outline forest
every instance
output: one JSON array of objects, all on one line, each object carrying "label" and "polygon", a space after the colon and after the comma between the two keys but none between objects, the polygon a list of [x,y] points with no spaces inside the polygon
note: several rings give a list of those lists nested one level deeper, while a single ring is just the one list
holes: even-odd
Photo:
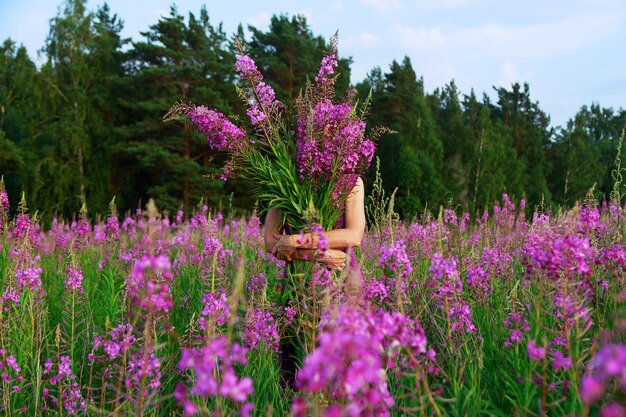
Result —
[{"label": "forest", "polygon": [[[201,203],[215,210],[250,212],[255,205],[244,180],[221,181],[216,175],[225,157],[211,152],[204,138],[187,126],[162,121],[171,104],[181,101],[205,104],[228,115],[240,114],[245,107],[236,92],[234,39],[240,38],[281,101],[290,108],[309,77],[313,77],[329,41],[316,34],[304,16],[274,15],[266,32],[250,25],[229,34],[211,18],[210,6],[184,16],[173,5],[168,13],[144,31],[140,40],[122,38],[123,19],[105,4],[89,11],[85,0],[65,0],[50,22],[49,33],[41,50],[42,64],[36,64],[30,51],[8,38],[0,46],[0,169],[13,214],[23,194],[30,209],[47,225],[54,217],[71,218],[81,210],[91,218],[105,216],[112,199],[120,212],[132,212],[152,198],[166,213],[194,212]],[[431,92],[425,91],[423,78],[419,76],[419,63],[406,58],[372,68],[364,81],[350,80],[351,57],[341,56],[337,92],[355,89],[360,100],[373,93],[367,129],[384,126],[396,132],[380,136],[377,153],[383,185],[389,196],[395,189],[395,208],[404,219],[413,219],[428,211],[436,213],[441,207],[467,211],[473,216],[492,206],[505,193],[515,200],[525,199],[529,211],[539,208],[568,208],[585,198],[608,199],[615,181],[615,170],[622,151],[619,137],[626,124],[626,110],[602,107],[598,102],[583,106],[562,126],[552,126],[549,116],[532,97],[530,85],[493,86],[495,94],[459,91],[453,80]],[[374,182],[373,167],[365,178],[366,188]]]}]

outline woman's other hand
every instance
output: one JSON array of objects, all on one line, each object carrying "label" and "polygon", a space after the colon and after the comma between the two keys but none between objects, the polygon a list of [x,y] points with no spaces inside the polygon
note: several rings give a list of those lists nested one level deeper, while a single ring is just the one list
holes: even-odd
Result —
[{"label": "woman's other hand", "polygon": [[329,249],[322,254],[318,255],[318,260],[324,262],[331,268],[338,271],[342,271],[345,267],[347,258],[346,253],[340,250]]},{"label": "woman's other hand", "polygon": [[276,243],[272,249],[272,253],[276,258],[288,261],[292,260],[295,254],[297,246],[293,235],[282,235],[274,232],[274,237],[278,239]]}]

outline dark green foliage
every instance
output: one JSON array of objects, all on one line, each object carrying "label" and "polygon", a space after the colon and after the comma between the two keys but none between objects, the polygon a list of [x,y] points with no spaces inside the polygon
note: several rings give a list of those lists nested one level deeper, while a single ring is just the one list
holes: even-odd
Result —
[{"label": "dark green foliage", "polygon": [[124,140],[115,150],[117,175],[112,180],[121,197],[120,205],[128,209],[139,201],[146,202],[148,198],[154,198],[158,206],[173,213],[180,207],[190,211],[202,199],[214,206],[220,201],[219,191],[222,186],[221,180],[208,178],[203,175],[216,172],[215,165],[210,165],[211,155],[204,138],[186,127],[181,129],[179,125],[162,123],[162,117],[173,103],[181,100],[204,104],[226,114],[231,113],[231,105],[237,101],[231,77],[235,57],[227,47],[227,38],[220,26],[214,27],[210,24],[208,12],[203,8],[198,19],[190,12],[187,23],[173,6],[169,16],[163,18],[144,33],[145,41],[134,42],[128,56],[129,73],[124,82],[124,90],[119,103],[125,114],[120,130]]},{"label": "dark green foliage", "polygon": [[[27,152],[29,140],[36,132],[33,128],[39,117],[33,104],[35,100],[34,84],[36,73],[36,68],[23,46],[17,47],[14,42],[8,39],[0,46],[0,174],[5,176],[7,192],[10,200],[15,202],[19,201],[24,185],[28,164],[32,159],[31,155]],[[13,213],[18,204],[13,204]]]},{"label": "dark green foliage", "polygon": [[23,162],[19,155],[19,151],[13,142],[8,140],[4,132],[0,130],[0,164],[5,172],[10,173],[19,171],[23,165]]},{"label": "dark green foliage", "polygon": [[428,99],[436,125],[437,136],[441,138],[444,149],[445,177],[446,188],[452,193],[454,200],[465,206],[468,202],[469,184],[471,177],[472,157],[474,153],[474,142],[468,140],[470,136],[470,128],[466,122],[459,98],[460,93],[453,81],[441,90],[437,89]]},{"label": "dark green foliage", "polygon": [[401,64],[393,60],[389,73],[382,75],[379,69],[372,71],[359,90],[372,88],[374,97],[369,122],[370,126],[384,125],[398,133],[384,136],[380,139],[378,152],[381,162],[381,171],[383,182],[390,193],[397,186],[397,204],[401,215],[411,218],[426,208],[441,205],[449,195],[444,183],[443,145],[437,134],[432,114],[424,96],[423,81],[417,78],[409,58],[405,57]]},{"label": "dark green foliage", "polygon": [[614,167],[614,161],[617,150],[617,140],[621,131],[626,125],[626,114],[623,110],[616,114],[610,109],[605,109],[594,103],[589,107],[583,106],[573,119],[569,120],[566,127],[559,130],[554,141],[548,149],[548,158],[553,161],[555,167],[549,179],[551,188],[560,204],[569,205],[584,198],[589,190],[595,185],[596,198],[601,199],[608,199],[614,183],[611,173]]},{"label": "dark green foliage", "polygon": [[543,201],[547,203],[551,202],[551,195],[546,180],[551,168],[545,156],[545,151],[551,140],[553,132],[549,127],[549,118],[539,107],[538,102],[531,102],[528,84],[524,84],[523,88],[517,83],[512,86],[511,91],[501,88],[495,88],[498,95],[498,105],[493,107],[493,114],[502,124],[502,136],[511,138],[511,144],[524,168],[522,172],[522,189],[510,193],[519,197],[521,193],[525,193],[530,207],[534,206]]},{"label": "dark green foliage", "polygon": [[473,144],[473,151],[469,162],[468,183],[469,207],[475,212],[479,212],[499,200],[503,192],[510,192],[519,193],[523,192],[522,185],[520,181],[524,167],[512,145],[512,139],[505,132],[502,122],[498,120],[493,121],[488,98],[484,98],[482,103],[478,102],[473,92],[464,101],[466,125],[469,129],[469,142]]}]

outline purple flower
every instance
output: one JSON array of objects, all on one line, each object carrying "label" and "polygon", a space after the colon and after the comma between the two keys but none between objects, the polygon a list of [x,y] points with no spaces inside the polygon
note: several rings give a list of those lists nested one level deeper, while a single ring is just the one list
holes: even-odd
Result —
[{"label": "purple flower", "polygon": [[461,331],[465,330],[466,333],[473,333],[478,331],[471,320],[471,311],[469,307],[462,298],[462,285],[457,268],[457,261],[455,258],[445,259],[441,253],[435,253],[431,258],[431,264],[429,268],[431,278],[428,282],[428,287],[432,289],[431,298],[438,303],[440,308],[447,317],[453,331]]},{"label": "purple flower", "polygon": [[[54,371],[54,363],[50,357],[45,361],[44,366],[43,375],[49,377],[43,381],[42,397],[43,403],[43,409],[51,408],[58,406],[59,400],[68,415],[76,415],[79,413],[87,413],[86,402],[83,398],[79,386],[75,381],[75,376],[71,370],[71,360],[66,356],[61,356],[57,364],[56,373]],[[51,389],[59,393],[58,397],[51,395]]]},{"label": "purple flower", "polygon": [[250,413],[254,410],[254,405],[250,403],[246,403],[242,405],[240,413],[241,417],[250,417]]},{"label": "purple flower", "polygon": [[107,221],[105,227],[105,232],[107,237],[112,241],[118,241],[119,239],[119,224],[117,216],[111,216],[106,219],[108,220]]},{"label": "purple flower", "polygon": [[177,400],[184,407],[185,413],[192,412],[195,408],[188,397],[187,393],[202,397],[218,397],[228,398],[240,403],[244,403],[253,391],[252,380],[248,377],[239,378],[232,367],[238,363],[246,364],[246,350],[237,344],[230,345],[225,336],[219,336],[200,349],[183,349],[178,367],[181,371],[192,370],[195,375],[194,381],[188,390],[183,386],[177,386],[175,396]]},{"label": "purple flower", "polygon": [[201,313],[202,316],[199,321],[201,329],[206,330],[207,328],[207,317],[212,324],[220,326],[224,325],[231,315],[228,306],[228,300],[224,292],[221,291],[216,294],[212,293],[205,294],[202,299],[204,307]]},{"label": "purple flower", "polygon": [[161,364],[154,352],[154,348],[139,349],[139,351],[132,354],[128,360],[127,371],[127,375],[124,382],[126,387],[133,390],[143,386],[143,391],[138,393],[142,396],[148,396],[151,388],[152,392],[157,389],[160,385],[161,374],[160,369]]},{"label": "purple flower", "polygon": [[232,368],[227,368],[222,376],[222,382],[219,390],[220,396],[229,397],[235,401],[240,403],[244,402],[253,391],[252,379],[248,377],[238,378]]},{"label": "purple flower", "polygon": [[237,56],[235,67],[236,71],[239,73],[241,78],[245,78],[260,79],[261,75],[255,64],[254,60],[248,55],[243,54]]},{"label": "purple flower", "polygon": [[226,149],[232,152],[236,152],[244,145],[246,138],[244,131],[236,126],[221,113],[203,106],[198,106],[189,112],[189,116],[200,132],[206,134],[209,146],[213,149]]},{"label": "purple flower", "polygon": [[[105,340],[99,336],[94,337],[93,346],[94,352],[101,347],[108,360],[112,361],[119,357],[124,353],[128,352],[131,347],[135,344],[136,340],[132,333],[133,329],[129,323],[124,325],[120,325],[110,331]],[[94,360],[97,358],[95,353],[91,353]]]},{"label": "purple flower", "polygon": [[[416,323],[400,313],[389,314],[383,311],[376,313],[363,312],[348,306],[342,306],[324,312],[320,324],[320,333],[318,333],[318,346],[305,360],[297,375],[297,384],[300,389],[311,393],[322,392],[336,405],[330,405],[328,412],[337,413],[339,404],[349,404],[342,410],[349,415],[360,410],[368,410],[369,415],[387,415],[394,402],[388,390],[385,374],[385,365],[393,367],[401,349],[406,349],[425,360],[426,350],[426,339],[422,328]],[[292,402],[292,411],[294,415],[305,415],[307,405],[300,399]]]},{"label": "purple flower", "polygon": [[31,268],[18,269],[15,274],[19,292],[28,287],[33,293],[37,293],[43,290],[42,287],[42,282],[40,277],[43,271],[40,267],[29,267]]},{"label": "purple flower", "polygon": [[585,404],[590,404],[594,402],[599,399],[602,395],[604,391],[604,387],[603,383],[596,378],[590,375],[587,375],[582,378],[580,388],[580,396],[582,400]]},{"label": "purple flower", "polygon": [[560,370],[558,369],[566,370],[570,369],[572,365],[571,357],[564,357],[561,351],[555,350],[551,352],[552,360],[552,365],[554,370]]},{"label": "purple flower", "polygon": [[365,123],[356,117],[351,103],[334,104],[330,99],[323,99],[299,110],[297,128],[297,159],[298,171],[301,178],[307,178],[315,182],[344,176],[345,184],[339,183],[333,198],[338,198],[345,193],[350,191],[356,178],[351,178],[349,174],[355,174],[369,166],[375,148],[373,142],[369,140],[364,140]]},{"label": "purple flower", "polygon": [[14,228],[12,233],[15,238],[18,239],[25,237],[29,232],[31,225],[30,218],[28,214],[18,214],[17,217]]},{"label": "purple flower", "polygon": [[150,255],[144,255],[139,261],[135,262],[133,269],[127,280],[127,284],[128,292],[134,304],[139,306],[147,312],[161,313],[166,314],[173,305],[170,288],[170,283],[172,279],[171,268],[169,260],[166,256],[162,255],[157,257]]},{"label": "purple flower", "polygon": [[250,277],[250,278],[246,284],[246,288],[249,293],[256,295],[262,295],[265,290],[267,286],[267,278],[265,273],[261,272],[258,276],[254,276]]},{"label": "purple flower", "polygon": [[594,368],[596,370],[597,376],[603,380],[607,380],[612,378],[616,379],[622,389],[626,390],[626,362],[626,345],[618,344],[609,344],[602,347],[595,355]]},{"label": "purple flower", "polygon": [[324,230],[321,225],[316,224],[311,227],[311,229],[312,233],[318,236],[318,239],[317,250],[322,253],[326,252],[329,248],[328,240],[324,234]]},{"label": "purple flower", "polygon": [[330,54],[323,57],[317,76],[315,77],[315,81],[322,83],[328,82],[328,76],[334,74],[334,69],[338,67],[338,62],[336,54]]},{"label": "purple flower", "polygon": [[[0,231],[7,226],[3,222],[7,220],[10,206],[8,196],[4,189],[4,185],[3,181],[0,181]],[[1,245],[0,248],[1,251]]]},{"label": "purple flower", "polygon": [[10,206],[8,197],[7,193],[3,190],[1,191],[0,192],[0,209],[1,209],[8,212]]},{"label": "purple flower", "polygon": [[399,239],[395,242],[390,244],[389,247],[381,247],[379,261],[378,259],[378,264],[382,266],[384,265],[395,271],[399,264],[403,266],[401,275],[404,279],[408,279],[413,270],[411,263],[406,252],[406,245],[404,241]]},{"label": "purple flower", "polygon": [[81,269],[76,269],[70,264],[67,268],[67,272],[65,282],[65,287],[67,290],[80,292],[82,295],[83,291],[82,282],[84,278],[83,273]]},{"label": "purple flower", "polygon": [[509,347],[522,341],[524,333],[530,331],[529,323],[528,322],[522,313],[518,313],[514,312],[506,318],[504,322],[504,326],[511,332],[509,337],[505,340],[504,345],[505,347]]},{"label": "purple flower", "polygon": [[305,417],[306,415],[307,409],[307,405],[305,400],[301,397],[295,396],[292,402],[290,409],[293,417]]},{"label": "purple flower", "polygon": [[616,403],[612,403],[603,407],[600,412],[600,416],[603,417],[624,417],[626,414],[626,408]]},{"label": "purple flower", "polygon": [[531,338],[531,341],[527,344],[528,356],[530,360],[540,360],[545,358],[545,354],[546,354],[545,348],[537,346],[535,340]]},{"label": "purple flower", "polygon": [[275,351],[278,351],[279,345],[279,338],[274,319],[270,312],[259,310],[248,311],[246,316],[243,337],[244,342],[247,349],[253,349],[263,344],[265,350],[269,347]]}]

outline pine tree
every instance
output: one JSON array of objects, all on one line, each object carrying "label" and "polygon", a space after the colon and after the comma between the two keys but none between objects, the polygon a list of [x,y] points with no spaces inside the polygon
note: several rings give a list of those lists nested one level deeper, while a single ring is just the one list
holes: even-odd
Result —
[{"label": "pine tree", "polygon": [[83,206],[88,207],[86,189],[86,160],[91,152],[91,139],[88,131],[90,106],[89,101],[89,92],[95,81],[92,77],[87,56],[87,47],[92,38],[91,26],[93,15],[86,10],[86,0],[66,0],[56,17],[52,19],[44,50],[48,59],[41,71],[41,79],[49,86],[46,91],[42,85],[42,110],[50,120],[43,135],[37,141],[45,155],[35,171],[35,184],[32,191],[32,199],[35,206],[40,207],[48,218],[55,212],[68,217]]},{"label": "pine tree", "polygon": [[551,168],[546,157],[546,152],[553,136],[553,130],[549,128],[549,118],[539,107],[539,103],[531,101],[529,87],[525,82],[523,88],[517,83],[512,86],[511,91],[501,88],[497,88],[498,100],[497,106],[493,106],[491,114],[502,122],[505,130],[503,134],[511,138],[512,144],[519,158],[524,165],[523,178],[524,187],[529,207],[533,207],[541,202],[551,203],[551,195],[547,185],[547,181]]},{"label": "pine tree", "polygon": [[34,161],[33,150],[29,145],[29,140],[38,122],[38,114],[33,104],[35,100],[35,84],[36,68],[23,45],[18,48],[12,40],[6,39],[0,48],[0,176],[4,175],[8,195],[10,200],[17,201],[22,191],[27,162]]},{"label": "pine tree", "polygon": [[465,121],[462,107],[459,98],[460,94],[453,80],[441,90],[437,89],[428,99],[429,105],[436,123],[437,135],[441,138],[444,149],[446,187],[452,192],[456,202],[466,207],[468,203],[469,182],[471,177],[470,166],[474,153],[473,142],[469,140],[470,134],[469,129]]},{"label": "pine tree", "polygon": [[230,103],[236,103],[236,98],[232,78],[235,56],[227,49],[227,38],[221,27],[212,27],[206,9],[202,7],[199,20],[190,12],[188,22],[172,6],[169,16],[162,18],[147,31],[142,33],[146,41],[132,43],[133,47],[129,54],[130,75],[127,79],[121,104],[126,115],[121,128],[125,141],[116,151],[116,170],[121,174],[114,180],[114,185],[121,195],[120,206],[127,209],[141,201],[145,202],[152,197],[160,208],[173,211],[182,206],[186,209],[191,209],[203,198],[215,207],[218,203],[223,182],[203,176],[211,172],[211,155],[205,139],[188,128],[173,124],[164,124],[161,119],[173,103],[181,100],[209,106],[227,114],[231,113]]},{"label": "pine tree", "polygon": [[123,27],[123,23],[116,14],[112,14],[106,3],[95,12],[92,25],[92,36],[87,46],[88,50],[87,60],[94,83],[89,88],[89,103],[90,111],[88,115],[89,123],[87,127],[91,141],[91,152],[86,157],[85,164],[86,186],[89,199],[89,205],[94,213],[105,213],[109,203],[115,194],[111,186],[111,180],[114,175],[111,151],[117,144],[121,143],[121,136],[117,128],[121,119],[121,114],[117,99],[121,94],[120,86],[125,75],[125,56],[122,49],[130,40],[121,38],[120,34]]},{"label": "pine tree", "polygon": [[383,125],[398,133],[381,137],[377,153],[381,161],[381,173],[386,190],[391,193],[397,186],[396,202],[401,215],[409,219],[425,209],[437,209],[439,205],[444,204],[449,196],[443,181],[443,145],[437,134],[434,120],[426,101],[422,80],[417,78],[409,58],[405,57],[401,64],[394,60],[388,73],[382,74],[378,69],[372,72],[363,85],[359,86],[360,91],[368,90],[370,86],[375,94],[369,120],[370,126]]},{"label": "pine tree", "polygon": [[465,98],[463,104],[466,123],[469,130],[469,136],[468,141],[472,143],[474,148],[473,156],[470,162],[468,171],[470,176],[468,183],[469,209],[477,215],[501,199],[503,192],[522,198],[524,191],[524,185],[521,179],[525,165],[518,157],[507,128],[501,121],[493,117],[491,113],[493,107],[490,102],[489,98],[485,95],[482,102],[478,101],[473,91]]},{"label": "pine tree", "polygon": [[587,194],[588,190],[595,184],[596,198],[601,199],[608,199],[613,186],[613,179],[611,175],[614,165],[617,141],[622,129],[626,126],[626,111],[615,112],[609,108],[603,108],[596,104],[581,108],[574,118],[569,120],[565,128],[560,130],[549,150],[549,158],[554,164],[554,169],[550,178],[550,187],[557,203],[570,206],[577,201],[581,201]]}]

